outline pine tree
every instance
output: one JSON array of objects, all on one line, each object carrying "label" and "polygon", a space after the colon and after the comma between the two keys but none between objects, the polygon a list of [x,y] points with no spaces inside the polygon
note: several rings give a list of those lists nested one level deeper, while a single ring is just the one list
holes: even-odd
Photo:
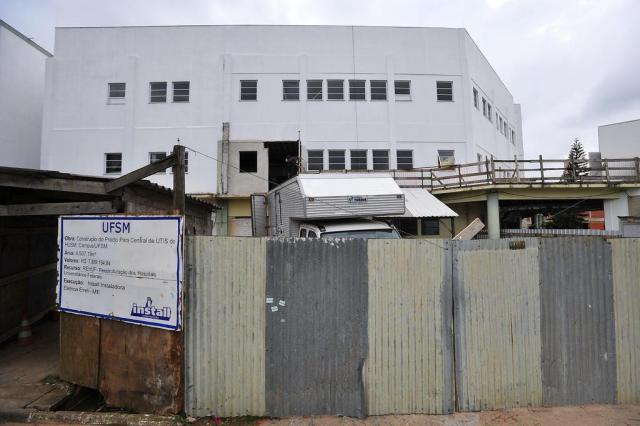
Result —
[{"label": "pine tree", "polygon": [[573,182],[581,180],[581,177],[587,175],[589,170],[588,163],[584,149],[579,139],[580,138],[575,138],[571,146],[567,164],[563,176],[566,182]]}]

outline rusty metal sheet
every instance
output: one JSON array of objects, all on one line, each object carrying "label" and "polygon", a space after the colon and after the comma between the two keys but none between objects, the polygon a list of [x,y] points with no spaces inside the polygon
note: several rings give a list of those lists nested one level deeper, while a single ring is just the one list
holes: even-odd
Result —
[{"label": "rusty metal sheet", "polygon": [[101,319],[100,365],[99,370],[99,389],[108,405],[129,408],[138,412],[158,414],[177,414],[183,411],[183,333],[142,326],[116,321]]},{"label": "rusty metal sheet", "polygon": [[431,414],[444,414],[453,412],[452,332],[451,287],[451,258],[448,240],[368,240],[369,301],[368,306],[368,355],[364,371],[368,410],[369,415],[426,413]]},{"label": "rusty metal sheet", "polygon": [[265,414],[265,316],[264,312],[266,277],[266,239],[253,238],[189,237],[186,241],[186,351],[186,413],[195,416],[261,416]]},{"label": "rusty metal sheet", "polygon": [[65,313],[60,313],[60,377],[69,382],[94,389],[98,388],[100,334],[100,319]]},{"label": "rusty metal sheet", "polygon": [[267,241],[267,283],[265,304],[266,320],[266,415],[277,417],[299,415],[328,414],[361,417],[366,415],[362,370],[367,353],[367,311],[368,307],[367,244],[366,240],[273,239]]},{"label": "rusty metal sheet", "polygon": [[626,239],[611,240],[613,264],[613,282],[615,317],[617,388],[617,402],[624,404],[640,404],[640,248],[640,239]]},{"label": "rusty metal sheet", "polygon": [[567,238],[542,239],[540,245],[540,278],[542,365],[543,399],[544,405],[573,405],[595,403],[614,403],[616,392],[616,351],[614,318],[611,245],[602,238]]},{"label": "rusty metal sheet", "polygon": [[454,261],[453,266],[456,384],[457,406],[460,411],[471,411],[508,408],[522,406],[539,406],[542,402],[542,388],[540,352],[540,305],[538,261],[538,242],[534,239],[515,241],[499,240],[454,241]]}]

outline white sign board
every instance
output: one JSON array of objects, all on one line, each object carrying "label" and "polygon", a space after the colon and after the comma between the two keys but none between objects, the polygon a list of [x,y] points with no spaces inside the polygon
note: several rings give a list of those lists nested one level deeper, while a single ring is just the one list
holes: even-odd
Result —
[{"label": "white sign board", "polygon": [[59,248],[57,301],[60,311],[103,318],[114,319],[137,324],[174,330],[179,330],[181,325],[182,259],[182,240],[184,221],[182,216],[63,216],[59,218],[58,230]]}]

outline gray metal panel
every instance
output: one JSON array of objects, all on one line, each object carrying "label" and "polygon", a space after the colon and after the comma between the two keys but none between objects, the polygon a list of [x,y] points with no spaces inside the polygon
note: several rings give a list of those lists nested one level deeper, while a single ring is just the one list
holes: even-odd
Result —
[{"label": "gray metal panel", "polygon": [[329,414],[361,417],[366,415],[362,370],[367,351],[367,244],[365,240],[314,240],[274,239],[267,242],[266,358],[266,415],[279,417],[298,415]]},{"label": "gray metal panel", "polygon": [[264,374],[265,330],[264,304],[266,279],[265,272],[266,239],[253,238],[199,237],[187,237],[185,267],[187,279],[186,287],[185,331],[185,410],[187,414],[197,416],[238,416],[251,415],[260,416],[265,414]]},{"label": "gray metal panel", "polygon": [[574,405],[592,403],[615,403],[616,387],[615,331],[613,303],[612,265],[611,246],[602,238],[559,238],[555,239],[542,239],[540,244],[542,372],[544,405]]},{"label": "gray metal panel", "polygon": [[266,195],[262,194],[251,194],[252,232],[253,237],[263,237],[268,235],[267,210],[267,206]]},{"label": "gray metal panel", "polygon": [[453,412],[452,332],[451,289],[451,258],[447,240],[369,240],[369,302],[368,325],[369,347],[364,373],[368,410],[370,415],[413,413],[444,414]]},{"label": "gray metal panel", "polygon": [[361,216],[378,216],[401,215],[405,213],[405,204],[403,195],[387,194],[389,195],[380,195],[366,196],[366,201],[356,202],[349,200],[353,197],[344,196],[328,197],[315,197],[312,202],[309,198],[305,199],[306,211],[305,217],[310,219],[333,218]]},{"label": "gray metal panel", "polygon": [[272,236],[293,236],[297,235],[297,228],[291,228],[291,218],[300,218],[305,216],[304,201],[300,190],[298,180],[292,179],[280,187],[270,192],[268,196],[269,209],[270,213],[270,227]]},{"label": "gray metal panel", "polygon": [[640,239],[620,239],[611,241],[613,262],[613,276],[616,340],[617,399],[617,403],[628,404],[635,404],[640,403],[640,268]]},{"label": "gray metal panel", "polygon": [[538,257],[537,239],[526,239],[510,248],[510,240],[452,241],[454,249],[453,267],[456,383],[457,406],[459,411],[471,411],[508,408],[522,406],[539,406],[542,402],[542,389],[540,355],[540,323]]}]

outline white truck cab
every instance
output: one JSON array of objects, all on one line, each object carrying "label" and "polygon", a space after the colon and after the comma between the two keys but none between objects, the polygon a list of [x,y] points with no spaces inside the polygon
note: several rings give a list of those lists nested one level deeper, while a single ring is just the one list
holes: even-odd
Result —
[{"label": "white truck cab", "polygon": [[400,235],[396,229],[384,222],[364,219],[358,219],[354,220],[341,220],[319,221],[300,224],[299,233],[298,237],[309,238],[349,238],[372,239],[399,239]]}]

